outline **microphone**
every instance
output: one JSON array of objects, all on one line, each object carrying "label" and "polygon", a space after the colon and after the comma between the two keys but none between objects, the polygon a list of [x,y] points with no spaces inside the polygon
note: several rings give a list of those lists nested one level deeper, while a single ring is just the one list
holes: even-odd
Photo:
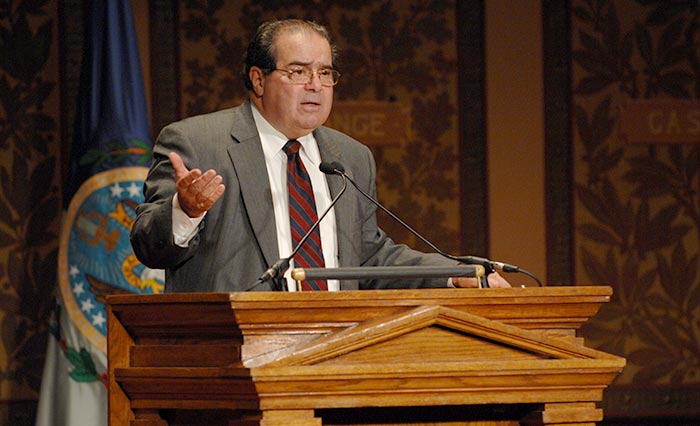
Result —
[{"label": "microphone", "polygon": [[[346,190],[348,178],[344,174],[340,174],[343,179],[343,186],[339,193],[333,198],[329,206],[323,212],[302,238],[289,256],[284,258],[280,258],[265,271],[258,279],[256,285],[271,280],[275,280],[275,290],[279,291],[283,291],[281,284],[277,279],[284,275],[289,267],[290,262],[312,234],[315,229],[319,226],[321,221],[329,212],[334,206]],[[329,173],[327,163],[321,163],[320,170],[326,174],[333,174],[333,170]]]},{"label": "microphone", "polygon": [[320,171],[326,174],[338,174],[342,176],[346,179],[350,179],[344,174],[344,168],[341,163],[335,162],[330,163],[322,162],[319,166]]},{"label": "microphone", "polygon": [[538,286],[542,287],[541,281],[533,274],[514,265],[498,262],[494,262],[484,258],[472,256],[456,256],[446,253],[441,250],[393,213],[359,187],[354,180],[347,175],[343,166],[337,162],[321,163],[320,169],[323,173],[330,174],[337,174],[342,176],[348,181],[366,198],[386,213],[392,218],[436,252],[446,258],[470,265],[478,265],[483,266],[486,272],[480,279],[482,280],[481,287],[488,288],[487,275],[493,272],[497,269],[507,272],[519,272],[529,276],[537,282]]}]

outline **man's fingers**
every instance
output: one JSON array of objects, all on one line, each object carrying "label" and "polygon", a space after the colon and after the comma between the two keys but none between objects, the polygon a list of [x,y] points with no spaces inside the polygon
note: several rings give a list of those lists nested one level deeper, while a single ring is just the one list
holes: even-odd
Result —
[{"label": "man's fingers", "polygon": [[224,179],[213,170],[209,170],[203,174],[197,169],[191,171],[177,183],[178,193],[178,197],[181,206],[185,212],[192,217],[197,217],[209,210],[225,191],[225,187],[222,183]]},{"label": "man's fingers", "polygon": [[478,281],[476,278],[458,277],[452,277],[451,279],[454,286],[460,288],[474,288],[478,287]]},{"label": "man's fingers", "polygon": [[211,199],[215,202],[224,194],[226,188],[224,184],[219,184],[212,195]]},{"label": "man's fingers", "polygon": [[[510,288],[511,286],[509,282],[496,272],[495,272],[488,275],[488,283],[490,288]],[[479,286],[479,281],[475,278],[469,278],[461,277],[457,278],[453,277],[452,282],[455,287],[472,288]]]},{"label": "man's fingers", "polygon": [[176,180],[176,186],[179,192],[185,190],[189,190],[190,186],[200,178],[202,174],[200,169],[188,170],[179,154],[173,152],[169,153],[169,158],[174,168]]},{"label": "man's fingers", "polygon": [[[213,199],[215,202],[223,193],[216,195],[223,187],[222,183],[223,179],[220,175],[215,174],[206,184],[202,189],[200,193],[204,198],[209,199]],[[201,180],[204,180],[204,176],[208,174],[205,174]]]},{"label": "man's fingers", "polygon": [[510,288],[511,286],[509,282],[499,274],[497,273],[493,273],[488,276],[488,282],[490,287],[493,288]]},{"label": "man's fingers", "polygon": [[214,179],[218,176],[214,170],[209,170],[205,173],[203,175],[199,169],[194,169],[179,182],[180,185],[189,192],[193,194],[198,195],[205,191],[205,190],[211,182]]},{"label": "man's fingers", "polygon": [[176,184],[179,193],[181,191],[186,191],[193,192],[196,188],[192,188],[193,184],[199,179],[201,178],[201,171],[198,169],[193,169],[177,179]]},{"label": "man's fingers", "polygon": [[190,171],[186,167],[181,157],[175,152],[170,152],[168,155],[169,159],[173,166],[176,177],[176,181],[181,179]]}]

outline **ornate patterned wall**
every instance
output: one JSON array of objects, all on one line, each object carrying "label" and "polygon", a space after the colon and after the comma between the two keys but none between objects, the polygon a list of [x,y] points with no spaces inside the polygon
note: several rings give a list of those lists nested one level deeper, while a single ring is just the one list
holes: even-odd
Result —
[{"label": "ornate patterned wall", "polygon": [[[700,198],[698,145],[624,145],[615,127],[621,108],[634,100],[674,99],[697,100],[700,94],[699,9],[691,1],[571,0],[567,20],[563,9],[545,1],[545,40],[562,40],[567,30],[571,35],[571,62],[545,58],[546,109],[565,110],[566,96],[551,94],[562,87],[561,75],[571,75],[571,113],[563,118],[547,114],[547,129],[560,129],[547,145],[564,144],[571,119],[573,188],[571,195],[559,181],[558,196],[573,204],[572,231],[567,227],[569,217],[548,217],[548,229],[567,237],[548,244],[548,261],[559,281],[615,285],[615,298],[584,331],[589,343],[628,357],[628,365],[605,412],[632,415],[697,412],[700,390],[700,278],[698,274]],[[234,105],[245,96],[237,76],[242,49],[257,22],[270,17],[303,16],[327,23],[344,55],[342,83],[337,87],[337,100],[388,101],[411,111],[411,132],[404,146],[373,146],[379,164],[380,196],[389,206],[448,251],[476,253],[485,251],[483,240],[473,247],[465,227],[484,232],[485,220],[466,227],[459,211],[466,185],[483,186],[485,175],[461,176],[458,165],[483,166],[483,146],[475,146],[476,159],[460,157],[463,146],[483,137],[480,93],[483,83],[480,1],[326,1],[321,9],[316,2],[280,1],[222,2],[150,0],[153,113],[156,128],[182,116]],[[79,30],[82,0],[0,2],[0,381],[0,401],[35,399],[44,357],[47,319],[55,287],[57,235],[60,217],[61,159],[70,139],[71,107],[81,46]],[[15,424],[31,424],[30,413],[8,413],[1,405],[0,422],[10,417]],[[385,219],[383,224],[396,238],[414,244],[404,231]],[[563,148],[548,156],[547,168],[569,155]],[[566,241],[574,241],[574,255],[567,256]],[[475,197],[477,210],[483,209],[485,197]],[[575,264],[576,276],[569,276],[569,264]],[[551,176],[564,176],[568,170],[556,170]],[[559,85],[549,86],[555,75]]]},{"label": "ornate patterned wall", "polygon": [[[0,319],[2,339],[0,343],[0,400],[34,399],[39,389],[46,345],[47,319],[51,309],[56,278],[58,241],[57,236],[61,207],[60,192],[59,98],[57,52],[58,23],[56,6],[44,1],[0,1]],[[34,418],[25,411],[14,412],[3,405],[0,409],[0,423],[24,424]]]},{"label": "ornate patterned wall", "polygon": [[[611,410],[642,413],[679,412],[697,412],[700,378],[700,279],[698,258],[700,249],[700,135],[690,136],[684,144],[625,144],[619,128],[623,110],[641,100],[698,100],[700,93],[700,5],[691,2],[633,1],[629,0],[599,1],[572,1],[572,18],[573,100],[575,240],[577,283],[612,284],[615,290],[614,298],[584,330],[587,341],[606,351],[626,356],[628,365],[616,382],[620,390]],[[644,126],[648,117],[638,116],[635,126]]]}]

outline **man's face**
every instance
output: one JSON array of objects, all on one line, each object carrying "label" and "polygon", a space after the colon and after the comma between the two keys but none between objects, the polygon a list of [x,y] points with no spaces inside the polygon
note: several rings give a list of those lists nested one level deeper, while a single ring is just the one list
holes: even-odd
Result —
[{"label": "man's face", "polygon": [[[274,71],[268,75],[259,78],[262,86],[253,100],[264,117],[278,130],[291,140],[310,133],[326,121],[331,111],[333,96],[333,87],[322,86],[317,75],[313,76],[307,84],[292,84],[287,74],[279,71]],[[315,70],[332,67],[331,49],[328,41],[314,31],[305,31],[283,32],[277,35],[275,42],[276,68],[286,70],[292,68],[305,67]]]}]

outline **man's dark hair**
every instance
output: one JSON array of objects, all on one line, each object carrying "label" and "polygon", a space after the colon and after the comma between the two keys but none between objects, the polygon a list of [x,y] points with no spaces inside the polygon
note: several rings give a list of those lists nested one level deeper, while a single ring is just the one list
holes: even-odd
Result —
[{"label": "man's dark hair", "polygon": [[250,69],[254,66],[258,67],[263,71],[264,75],[270,74],[276,67],[276,57],[274,49],[274,42],[277,35],[285,31],[313,30],[327,40],[331,48],[331,58],[332,62],[331,66],[335,66],[337,59],[337,49],[331,38],[329,33],[325,27],[314,22],[298,19],[287,19],[264,22],[260,25],[250,42],[244,56],[244,64],[243,75],[245,83],[245,87],[249,90],[253,89],[252,83],[249,76]]}]

